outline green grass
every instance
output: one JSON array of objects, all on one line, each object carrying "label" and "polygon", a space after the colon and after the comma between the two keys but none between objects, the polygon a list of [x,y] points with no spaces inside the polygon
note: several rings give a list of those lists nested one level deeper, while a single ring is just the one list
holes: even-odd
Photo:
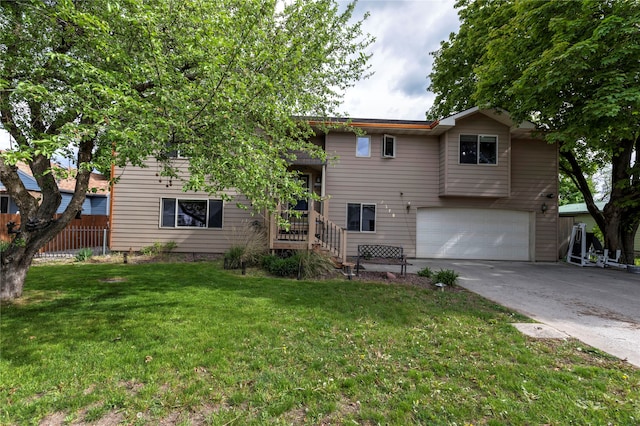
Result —
[{"label": "green grass", "polygon": [[340,280],[315,282],[251,276],[222,270],[217,263],[175,264],[77,264],[34,266],[29,273],[23,300],[1,306],[0,423],[20,425],[55,419],[61,423],[106,421],[127,424],[375,424],[497,425],[506,424],[640,424],[640,371],[576,341],[535,341],[521,335],[508,323],[527,320],[466,291],[434,291],[417,287]]}]

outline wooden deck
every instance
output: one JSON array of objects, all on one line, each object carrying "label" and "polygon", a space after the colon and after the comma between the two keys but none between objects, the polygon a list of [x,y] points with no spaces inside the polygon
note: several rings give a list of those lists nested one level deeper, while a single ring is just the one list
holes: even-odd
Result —
[{"label": "wooden deck", "polygon": [[[271,219],[269,227],[269,250],[310,250],[318,248],[329,252],[342,262],[346,262],[347,233],[345,229],[333,223],[314,209],[314,203],[309,201],[309,210],[300,212],[300,218],[283,211],[278,211]],[[289,226],[279,225],[278,218],[281,218],[287,222]]]}]

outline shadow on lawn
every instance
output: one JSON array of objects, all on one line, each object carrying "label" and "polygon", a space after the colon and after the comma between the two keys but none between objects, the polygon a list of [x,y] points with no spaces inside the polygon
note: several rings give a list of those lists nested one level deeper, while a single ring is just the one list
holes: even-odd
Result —
[{"label": "shadow on lawn", "polygon": [[[32,268],[26,284],[24,301],[3,306],[2,328],[4,336],[16,336],[25,343],[37,339],[37,345],[68,345],[70,351],[79,342],[104,342],[136,341],[143,332],[159,340],[163,338],[162,322],[177,318],[207,316],[222,321],[235,321],[243,315],[265,315],[260,310],[269,311],[269,315],[292,315],[320,321],[349,323],[360,320],[401,325],[434,322],[447,315],[472,315],[492,321],[508,312],[470,293],[442,292],[416,287],[348,281],[343,279],[322,281],[300,281],[280,278],[241,276],[223,270],[215,263],[175,263],[132,265],[112,264],[90,265],[83,264],[59,265]],[[22,363],[41,362],[41,354],[35,353],[29,344],[4,342],[4,356]],[[142,318],[149,323],[143,328],[138,324]],[[246,324],[250,325],[251,318],[246,318]]]}]

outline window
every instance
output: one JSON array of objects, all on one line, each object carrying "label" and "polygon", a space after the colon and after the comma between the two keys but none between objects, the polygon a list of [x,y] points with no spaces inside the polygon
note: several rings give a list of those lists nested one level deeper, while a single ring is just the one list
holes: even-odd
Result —
[{"label": "window", "polygon": [[376,214],[376,204],[352,203],[347,203],[347,230],[351,231],[368,232],[375,232]]},{"label": "window", "polygon": [[460,156],[459,158],[460,164],[497,164],[497,136],[475,135],[460,135]]},{"label": "window", "polygon": [[371,140],[369,136],[358,136],[357,139],[356,153],[356,157],[370,157],[371,153]]},{"label": "window", "polygon": [[396,137],[388,135],[383,135],[382,156],[385,158],[394,158],[396,154]]},{"label": "window", "polygon": [[7,196],[0,196],[0,213],[9,213],[9,197]]},{"label": "window", "polygon": [[220,200],[187,200],[171,198],[163,198],[161,201],[161,227],[165,228],[186,227],[209,228],[222,228],[223,212],[223,202]]}]

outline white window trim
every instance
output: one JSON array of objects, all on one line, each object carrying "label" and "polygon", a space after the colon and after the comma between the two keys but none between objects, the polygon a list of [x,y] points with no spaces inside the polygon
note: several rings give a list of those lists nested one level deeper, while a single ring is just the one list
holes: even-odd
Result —
[{"label": "white window trim", "polygon": [[[392,135],[384,134],[382,140],[381,153],[383,158],[395,158],[397,153],[397,141],[396,137]],[[386,155],[386,144],[387,138],[391,138],[392,139],[393,147],[393,154],[391,155]]]},{"label": "white window trim", "polygon": [[[498,135],[485,134],[463,133],[458,134],[458,150],[457,154],[458,158],[458,164],[464,166],[472,166],[476,165],[483,166],[498,166],[498,152],[499,140]],[[476,136],[477,154],[476,163],[464,163],[460,162],[461,143],[461,139],[462,135],[469,136]],[[495,138],[495,144],[496,162],[492,164],[492,163],[479,163],[480,155],[480,139],[483,137],[491,137]]]},{"label": "white window trim", "polygon": [[[377,211],[378,211],[376,203],[368,202],[347,202],[345,206],[345,217],[346,221],[345,228],[347,232],[370,233],[372,234],[377,232],[378,225],[377,216]],[[349,204],[360,204],[360,230],[356,231],[357,230],[348,230],[348,210]],[[374,219],[375,227],[375,231],[370,231],[362,230],[363,221],[362,218],[363,213],[362,210],[364,205],[370,206],[374,206],[375,212]]]},{"label": "white window trim", "polygon": [[[361,158],[367,158],[371,157],[371,136],[367,135],[363,135],[365,136],[356,136],[356,151],[355,153],[356,157]],[[359,155],[358,150],[358,142],[360,138],[364,138],[368,139],[368,151],[367,155]]]},{"label": "white window trim", "polygon": [[[160,197],[159,202],[159,220],[158,225],[159,229],[170,230],[183,230],[187,229],[192,230],[222,230],[224,227],[225,205],[224,200],[215,198],[197,198],[165,197]],[[177,210],[179,201],[205,201],[207,208],[206,216],[208,221],[209,215],[209,201],[220,201],[222,204],[222,210],[221,227],[211,227],[207,226],[203,227],[185,226],[177,226],[178,217]],[[176,201],[174,216],[174,223],[173,227],[162,226],[163,210],[163,199],[171,199]]]}]

